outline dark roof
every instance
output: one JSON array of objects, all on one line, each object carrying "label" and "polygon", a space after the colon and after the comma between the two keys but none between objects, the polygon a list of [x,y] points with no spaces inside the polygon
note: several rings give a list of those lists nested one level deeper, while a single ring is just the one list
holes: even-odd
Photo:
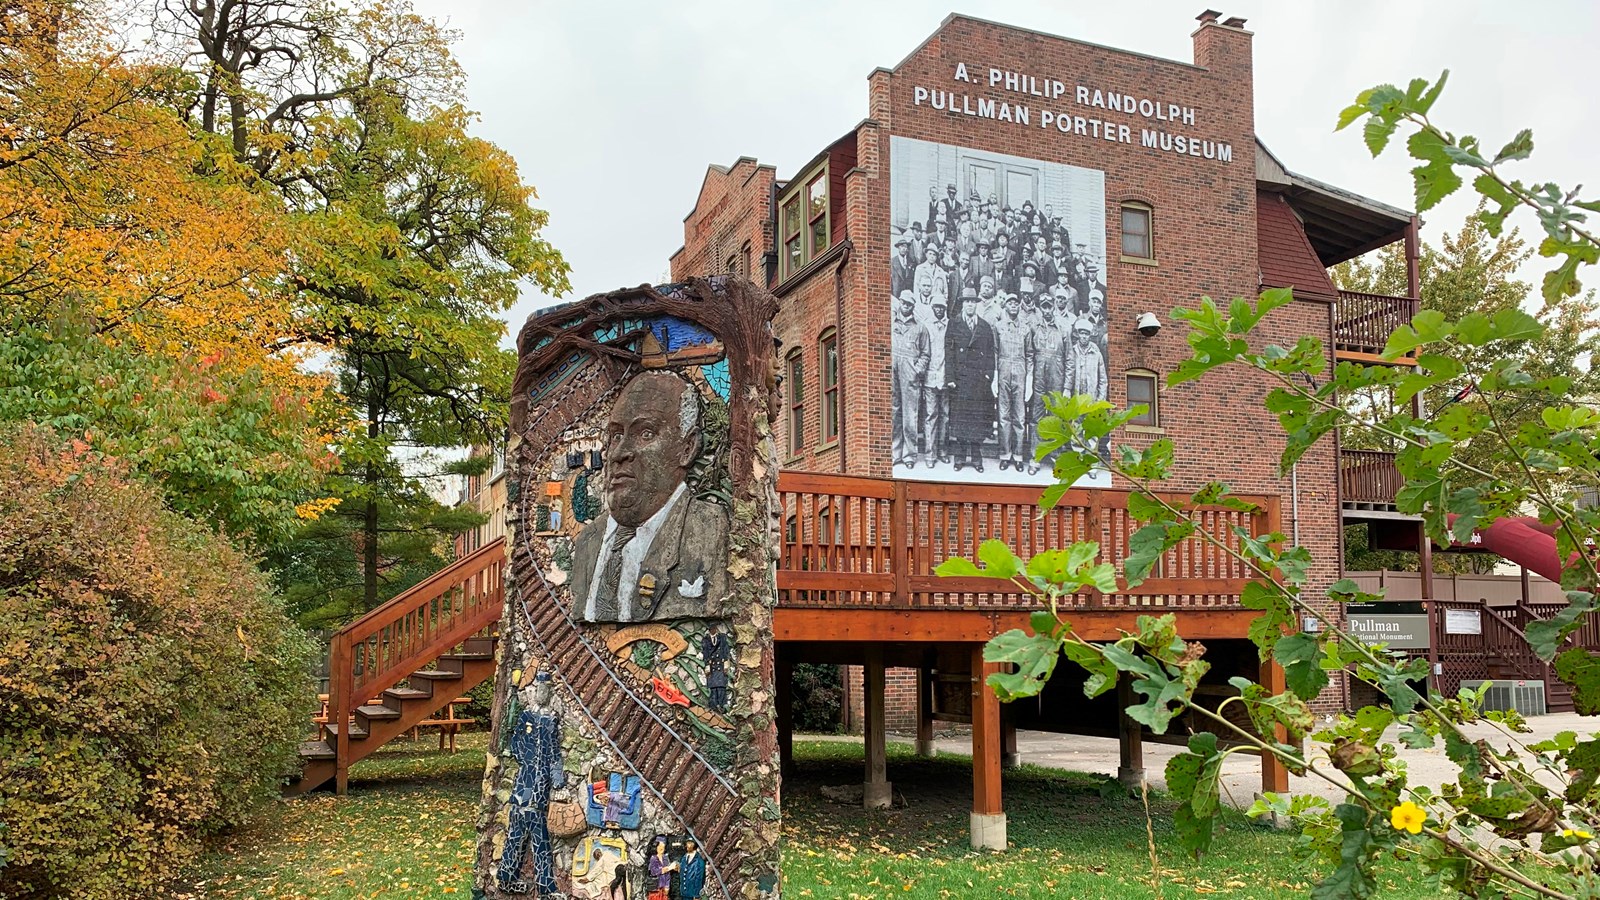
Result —
[{"label": "dark roof", "polygon": [[1257,187],[1280,194],[1294,209],[1303,225],[1304,232],[1322,265],[1330,266],[1402,239],[1413,217],[1412,213],[1290,171],[1257,139]]},{"label": "dark roof", "polygon": [[1257,198],[1258,253],[1262,287],[1292,287],[1297,297],[1330,301],[1337,299],[1337,292],[1294,210],[1286,199],[1277,194],[1261,189]]}]

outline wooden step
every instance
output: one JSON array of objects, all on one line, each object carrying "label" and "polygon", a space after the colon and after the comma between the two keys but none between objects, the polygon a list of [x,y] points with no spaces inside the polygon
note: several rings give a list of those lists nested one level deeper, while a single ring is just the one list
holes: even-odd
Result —
[{"label": "wooden step", "polygon": [[486,654],[492,657],[498,640],[495,636],[484,638],[469,638],[461,644],[463,652],[470,654]]},{"label": "wooden step", "polygon": [[400,710],[388,706],[368,704],[357,708],[355,713],[370,719],[395,719],[400,718],[402,714]]},{"label": "wooden step", "polygon": [[301,742],[299,746],[299,755],[304,760],[332,760],[336,758],[336,750],[324,740]]},{"label": "wooden step", "polygon": [[422,700],[431,698],[433,692],[409,688],[397,688],[386,689],[383,693],[383,697],[397,701],[414,700]]},{"label": "wooden step", "polygon": [[442,655],[438,658],[437,662],[441,670],[460,673],[464,673],[467,665],[474,663],[493,662],[493,654],[466,654],[458,653]]},{"label": "wooden step", "polygon": [[[365,739],[369,734],[368,730],[357,724],[350,727],[349,736],[351,740],[358,740]],[[336,738],[339,732],[341,726],[339,724],[330,722],[323,726],[330,736]]]},{"label": "wooden step", "polygon": [[436,669],[414,671],[408,678],[409,681],[421,680],[428,681],[459,681],[462,677],[462,672]]}]

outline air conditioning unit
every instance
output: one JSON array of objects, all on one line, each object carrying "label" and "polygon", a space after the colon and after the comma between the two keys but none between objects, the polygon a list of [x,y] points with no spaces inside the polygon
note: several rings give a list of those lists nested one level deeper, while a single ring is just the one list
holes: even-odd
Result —
[{"label": "air conditioning unit", "polygon": [[[1545,715],[1547,711],[1544,681],[1536,680],[1493,680],[1485,693],[1482,708],[1486,710],[1502,711],[1513,710],[1524,716]],[[1485,680],[1463,680],[1461,687],[1475,691]]]}]

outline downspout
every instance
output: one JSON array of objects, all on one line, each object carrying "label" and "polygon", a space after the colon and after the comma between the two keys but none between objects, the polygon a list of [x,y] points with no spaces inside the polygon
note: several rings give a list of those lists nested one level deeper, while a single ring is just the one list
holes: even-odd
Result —
[{"label": "downspout", "polygon": [[834,273],[836,300],[835,338],[839,360],[837,375],[837,412],[840,417],[837,434],[839,469],[839,473],[847,473],[849,469],[847,462],[847,437],[849,429],[845,427],[844,417],[845,379],[846,367],[843,363],[844,307],[844,293],[843,270],[850,260],[853,252],[853,243],[847,236],[843,242],[843,251]]}]

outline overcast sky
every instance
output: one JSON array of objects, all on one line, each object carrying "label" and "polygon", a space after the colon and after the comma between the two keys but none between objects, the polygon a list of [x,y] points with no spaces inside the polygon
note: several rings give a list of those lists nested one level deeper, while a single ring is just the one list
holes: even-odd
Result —
[{"label": "overcast sky", "polygon": [[[953,11],[1062,36],[1187,62],[1192,61],[1192,34],[1203,2],[1007,3],[972,0],[957,9],[944,3],[817,0],[802,4],[692,0],[576,3],[547,0],[415,0],[419,10],[461,31],[457,53],[468,74],[469,103],[482,115],[476,132],[511,152],[552,218],[545,234],[572,266],[573,297],[664,279],[707,166],[747,155],[773,165],[783,179],[866,116],[866,78],[874,67],[897,65]],[[1451,70],[1451,80],[1432,117],[1447,129],[1478,135],[1495,150],[1521,127],[1533,128],[1536,153],[1517,175],[1570,187],[1595,174],[1586,165],[1600,121],[1587,98],[1600,36],[1600,5],[1589,0],[1566,2],[1419,2],[1364,0],[1310,3],[1220,2],[1224,16],[1243,16],[1254,35],[1255,109],[1257,133],[1290,169],[1403,208],[1413,208],[1408,162],[1400,147],[1373,161],[1355,131],[1332,133],[1337,114],[1363,87]],[[1425,216],[1424,240],[1459,226],[1474,202],[1463,193]],[[530,287],[508,317],[513,335],[531,311],[552,301]]]}]

